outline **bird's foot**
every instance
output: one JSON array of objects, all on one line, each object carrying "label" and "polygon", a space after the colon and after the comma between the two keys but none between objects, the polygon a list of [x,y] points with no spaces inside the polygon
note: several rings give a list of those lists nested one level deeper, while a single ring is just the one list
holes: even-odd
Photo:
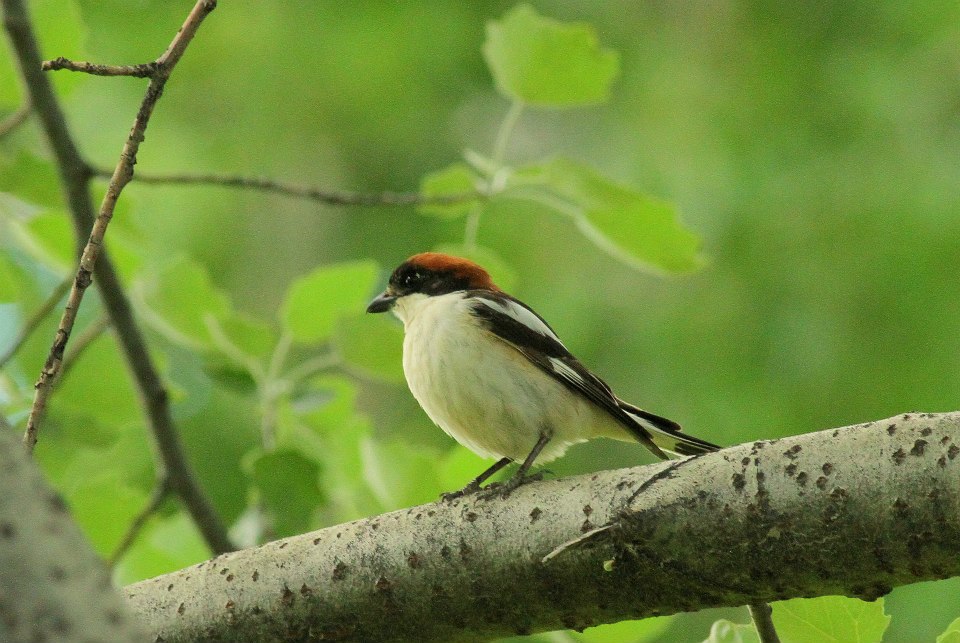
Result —
[{"label": "bird's foot", "polygon": [[481,490],[480,484],[474,481],[467,485],[462,489],[455,491],[441,493],[440,498],[442,502],[451,502],[459,498],[475,494]]},{"label": "bird's foot", "polygon": [[509,497],[514,490],[521,486],[530,482],[542,481],[545,473],[541,471],[536,473],[528,475],[515,475],[503,483],[493,483],[484,488],[478,495],[478,499],[489,500],[496,498],[505,499]]}]

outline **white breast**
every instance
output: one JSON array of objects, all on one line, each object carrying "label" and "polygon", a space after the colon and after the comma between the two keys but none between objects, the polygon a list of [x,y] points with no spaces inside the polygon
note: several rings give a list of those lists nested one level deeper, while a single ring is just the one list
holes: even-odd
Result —
[{"label": "white breast", "polygon": [[599,426],[609,424],[609,416],[543,372],[507,343],[476,324],[469,311],[470,304],[462,292],[438,296],[410,295],[398,300],[394,310],[405,326],[403,367],[410,390],[430,418],[457,441],[481,456],[524,460],[543,431],[553,437],[536,462],[542,463],[561,455],[569,445],[597,435]]}]

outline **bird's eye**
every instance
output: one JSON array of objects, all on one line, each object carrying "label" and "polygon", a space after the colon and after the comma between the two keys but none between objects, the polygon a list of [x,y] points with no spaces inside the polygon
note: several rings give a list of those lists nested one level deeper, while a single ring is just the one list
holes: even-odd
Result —
[{"label": "bird's eye", "polygon": [[409,272],[404,275],[402,279],[402,284],[406,287],[413,287],[417,283],[421,281],[422,275],[418,270],[414,272]]}]

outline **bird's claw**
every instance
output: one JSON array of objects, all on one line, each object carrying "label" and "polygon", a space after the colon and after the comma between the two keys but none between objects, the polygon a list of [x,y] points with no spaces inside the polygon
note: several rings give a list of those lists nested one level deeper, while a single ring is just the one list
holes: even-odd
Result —
[{"label": "bird's claw", "polygon": [[479,499],[488,500],[496,498],[506,499],[511,495],[514,490],[527,483],[541,481],[544,477],[544,472],[541,471],[533,474],[521,476],[514,476],[505,482],[501,483],[494,483],[487,486],[483,490],[478,496]]},{"label": "bird's claw", "polygon": [[481,486],[473,481],[462,489],[455,491],[441,493],[440,498],[442,502],[451,502],[462,497],[475,494],[481,490]]}]

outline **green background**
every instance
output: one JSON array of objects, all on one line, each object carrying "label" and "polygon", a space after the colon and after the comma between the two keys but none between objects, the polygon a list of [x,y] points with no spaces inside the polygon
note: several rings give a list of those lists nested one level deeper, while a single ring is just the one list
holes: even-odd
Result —
[{"label": "green background", "polygon": [[[527,108],[512,133],[504,161],[518,165],[563,154],[622,184],[675,204],[685,225],[702,239],[703,268],[683,275],[638,270],[596,249],[571,222],[545,209],[496,203],[481,216],[477,240],[506,265],[513,292],[548,319],[569,348],[627,399],[677,420],[691,433],[721,444],[783,436],[916,411],[955,410],[960,389],[960,303],[957,265],[960,254],[960,6],[954,2],[730,3],[535,2],[545,16],[594,24],[601,44],[619,53],[620,74],[604,104],[561,110]],[[428,2],[220,2],[177,68],[151,122],[136,168],[144,173],[215,171],[272,177],[330,189],[416,191],[424,175],[457,162],[466,148],[489,154],[509,103],[497,93],[481,52],[486,21],[501,17],[513,3]],[[289,533],[435,498],[438,490],[460,486],[483,467],[430,424],[397,377],[396,329],[359,316],[330,324],[357,364],[327,370],[277,398],[276,450],[259,449],[262,398],[236,363],[211,358],[148,322],[156,357],[174,388],[175,414],[202,479],[227,519],[251,521],[251,506],[279,516],[258,538]],[[226,296],[221,313],[273,320],[292,282],[323,264],[364,259],[375,261],[364,291],[343,300],[354,308],[381,285],[389,269],[412,253],[464,241],[464,220],[420,215],[414,208],[339,208],[262,193],[131,184],[108,235],[144,317],[184,314],[178,322],[203,334],[203,317],[191,307],[212,305],[202,273],[189,282],[169,264],[175,256],[195,261]],[[101,552],[109,552],[151,489],[150,456],[137,403],[110,338],[94,343],[58,391],[37,454]],[[34,122],[0,140],[0,189],[18,197],[0,201],[6,220],[0,238],[0,348],[67,269],[62,257],[24,251],[23,230],[53,241],[66,239],[60,202]],[[163,51],[192,2],[84,0],[33,3],[44,55],[117,63],[146,62]],[[60,74],[55,75],[73,131],[90,162],[112,169],[145,87],[145,81]],[[887,642],[932,641],[960,612],[960,584],[952,580],[898,588],[886,598]],[[116,571],[122,583],[205,558],[204,548],[171,501]],[[52,336],[51,320],[0,377],[0,400],[12,422],[21,422],[27,394]],[[577,447],[549,468],[559,475],[649,462],[642,448],[598,441]],[[665,640],[701,641],[717,618],[746,621],[743,610],[715,610],[676,618],[666,624]],[[0,117],[19,105],[20,91],[7,48],[0,48]],[[294,345],[287,363],[293,367],[324,351]],[[357,338],[371,333],[387,344],[382,355]],[[301,485],[296,507],[283,505],[290,484]],[[27,225],[25,203],[39,206],[44,216]],[[91,296],[80,325],[94,319],[98,304]],[[292,481],[269,479],[277,469],[291,472]]]}]

